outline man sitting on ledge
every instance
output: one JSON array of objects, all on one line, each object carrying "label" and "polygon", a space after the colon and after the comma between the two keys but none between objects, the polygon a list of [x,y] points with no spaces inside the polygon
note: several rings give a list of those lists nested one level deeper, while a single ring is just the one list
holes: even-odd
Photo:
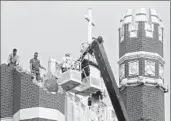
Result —
[{"label": "man sitting on ledge", "polygon": [[7,63],[8,63],[8,66],[16,67],[19,66],[19,56],[17,54],[17,49],[13,49],[13,53],[12,53],[9,55]]},{"label": "man sitting on ledge", "polygon": [[40,73],[40,69],[39,68],[46,70],[40,63],[40,60],[38,58],[38,53],[36,52],[35,51],[34,56],[30,61],[30,69],[32,74],[36,75],[36,79],[37,81],[41,80]]}]

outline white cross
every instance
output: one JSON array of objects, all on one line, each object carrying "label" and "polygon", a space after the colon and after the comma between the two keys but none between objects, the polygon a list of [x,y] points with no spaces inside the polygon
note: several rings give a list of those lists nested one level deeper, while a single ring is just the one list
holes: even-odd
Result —
[{"label": "white cross", "polygon": [[89,45],[92,41],[92,26],[95,26],[95,23],[92,19],[92,10],[90,7],[88,10],[88,15],[85,15],[84,17],[88,22],[88,43]]}]

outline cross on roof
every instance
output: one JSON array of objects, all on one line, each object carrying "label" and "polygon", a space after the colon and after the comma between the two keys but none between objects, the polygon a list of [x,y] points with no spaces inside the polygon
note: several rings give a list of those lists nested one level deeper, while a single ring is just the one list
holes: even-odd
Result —
[{"label": "cross on roof", "polygon": [[92,19],[92,10],[90,7],[88,10],[88,15],[85,15],[84,17],[88,22],[88,43],[89,45],[92,41],[92,26],[95,26],[95,23]]}]

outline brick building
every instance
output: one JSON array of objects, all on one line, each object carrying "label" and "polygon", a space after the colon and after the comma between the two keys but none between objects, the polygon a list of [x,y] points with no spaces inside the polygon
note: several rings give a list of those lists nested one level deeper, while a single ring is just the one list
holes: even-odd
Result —
[{"label": "brick building", "polygon": [[121,26],[119,30],[119,57],[120,59],[118,63],[120,67],[119,69],[120,73],[119,79],[120,83],[120,89],[121,95],[127,110],[130,121],[137,121],[141,120],[146,121],[165,121],[164,104],[164,93],[166,92],[166,88],[164,86],[163,69],[164,71],[163,49],[163,29],[162,20],[158,13],[154,9],[150,9],[148,13],[146,9],[142,8],[134,13],[131,9],[126,11],[126,12],[121,20]]},{"label": "brick building", "polygon": [[46,121],[50,120],[51,121],[56,120],[60,121],[64,121],[65,118],[64,113],[65,95],[61,94],[53,94],[49,93],[31,82],[31,76],[24,72],[20,73],[9,67],[5,64],[0,65],[1,69],[1,120],[4,121],[18,121],[22,120],[22,121],[26,120],[41,121],[45,120]]},{"label": "brick building", "polygon": [[[61,94],[59,93],[53,94],[48,92],[36,85],[31,81],[31,75],[28,74],[24,72],[18,72],[5,64],[1,64],[0,69],[1,67],[1,121],[49,121],[89,121],[95,118],[96,116],[96,119],[104,119],[104,121],[113,121],[112,118],[112,112],[108,117],[107,113],[112,111],[114,110],[109,107],[107,107],[103,102],[100,109],[100,113],[97,114],[97,108],[94,104],[90,110],[87,104],[87,99],[81,100],[82,98],[72,93],[65,93]],[[110,108],[110,110],[107,109]]]},{"label": "brick building", "polygon": [[[124,15],[121,21],[122,26],[119,30],[119,55],[120,59],[118,63],[120,67],[119,72],[120,91],[122,98],[127,110],[130,121],[148,121],[146,120],[155,121],[164,121],[164,94],[166,90],[164,86],[163,69],[164,71],[163,48],[163,28],[162,21],[160,17],[155,10],[151,9],[147,13],[145,9],[141,9],[137,11],[135,17],[132,10],[128,10]],[[20,73],[9,67],[5,64],[1,64],[0,68],[1,68],[1,121],[49,121],[88,121],[93,120],[97,115],[93,109],[89,110],[87,103],[83,103],[79,96],[76,96],[71,93],[61,94],[57,93],[55,94],[49,93],[36,85],[32,83],[30,75],[24,72]],[[105,121],[117,121],[113,108],[114,107],[108,107],[103,103],[100,110],[101,112],[97,118],[102,119]]]}]

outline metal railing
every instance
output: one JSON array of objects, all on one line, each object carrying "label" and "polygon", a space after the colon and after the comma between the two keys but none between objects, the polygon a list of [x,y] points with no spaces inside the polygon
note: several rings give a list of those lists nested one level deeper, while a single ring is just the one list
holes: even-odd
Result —
[{"label": "metal railing", "polygon": [[[81,71],[81,62],[73,59],[70,60],[65,62],[58,65],[62,68],[60,69],[65,68],[67,70],[74,70]],[[67,65],[67,66],[66,67],[66,65]]]}]

